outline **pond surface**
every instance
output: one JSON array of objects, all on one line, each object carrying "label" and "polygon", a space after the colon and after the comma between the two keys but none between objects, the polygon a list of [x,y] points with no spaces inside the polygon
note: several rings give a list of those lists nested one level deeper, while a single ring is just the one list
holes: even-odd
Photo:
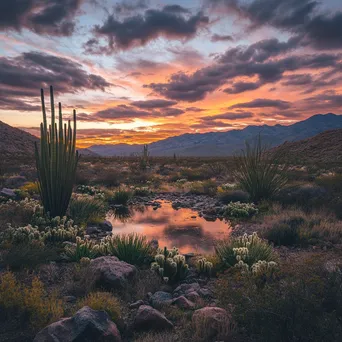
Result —
[{"label": "pond surface", "polygon": [[113,227],[113,234],[135,232],[145,235],[149,240],[154,239],[158,240],[160,248],[166,247],[171,248],[175,246],[179,248],[182,253],[187,253],[191,252],[198,253],[208,253],[213,251],[214,247],[214,241],[228,237],[232,227],[226,222],[218,219],[214,222],[208,221],[198,216],[198,213],[190,209],[184,208],[176,210],[172,208],[172,202],[160,201],[162,207],[155,210],[150,206],[145,206],[137,208],[132,208],[121,214],[113,212],[109,212],[106,219],[112,223]]}]

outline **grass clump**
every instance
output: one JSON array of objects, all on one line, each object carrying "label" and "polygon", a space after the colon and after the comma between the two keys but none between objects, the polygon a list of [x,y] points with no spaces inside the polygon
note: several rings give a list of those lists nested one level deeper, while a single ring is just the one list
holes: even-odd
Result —
[{"label": "grass clump", "polygon": [[[64,255],[68,261],[74,261],[78,262],[85,258],[93,259],[102,254],[100,251],[100,245],[98,245],[94,242],[90,240],[84,239],[86,240],[82,240],[79,236],[76,239],[76,245],[66,245],[65,248],[65,253]],[[105,253],[105,248],[102,248],[103,252],[104,255]]]},{"label": "grass clump", "polygon": [[262,145],[261,138],[259,137],[252,147],[247,141],[246,143],[246,147],[241,156],[237,156],[234,161],[235,167],[233,173],[241,188],[249,193],[251,200],[255,202],[270,198],[285,186],[287,182],[287,171],[288,167],[284,163],[279,153],[275,153],[269,152],[266,146]]},{"label": "grass clump", "polygon": [[119,189],[118,191],[114,192],[114,193],[109,199],[109,203],[112,204],[127,206],[128,202],[131,198],[132,196],[131,192],[124,190]]},{"label": "grass clump", "polygon": [[62,301],[58,299],[56,294],[47,294],[41,281],[37,277],[33,278],[31,285],[23,285],[18,282],[13,273],[9,272],[5,272],[0,277],[0,307],[9,312],[14,312],[28,317],[32,326],[36,329],[42,328],[48,324],[57,320],[63,316],[64,310],[62,305]]},{"label": "grass clump", "polygon": [[87,306],[94,310],[105,310],[110,317],[112,321],[117,322],[121,315],[120,302],[109,292],[92,292],[84,298],[78,301],[76,307],[77,307],[76,312],[80,309],[85,306]]},{"label": "grass clump", "polygon": [[242,261],[248,265],[251,266],[259,261],[275,261],[277,258],[271,246],[267,242],[263,240],[255,233],[251,235],[245,234],[242,236],[230,239],[231,240],[223,240],[217,243],[215,247],[215,251],[217,255],[220,259],[222,264],[226,267],[232,267],[240,261]]},{"label": "grass clump", "polygon": [[116,256],[121,260],[133,265],[141,265],[149,261],[152,257],[154,251],[150,243],[145,236],[134,233],[129,234],[120,234],[112,236],[107,236],[103,241],[108,255]]},{"label": "grass clump", "polygon": [[74,220],[75,224],[80,225],[84,225],[90,222],[97,222],[102,219],[103,219],[106,211],[106,208],[103,201],[94,198],[90,196],[77,196],[79,197],[72,198],[70,202],[69,209],[68,208],[70,217]]}]

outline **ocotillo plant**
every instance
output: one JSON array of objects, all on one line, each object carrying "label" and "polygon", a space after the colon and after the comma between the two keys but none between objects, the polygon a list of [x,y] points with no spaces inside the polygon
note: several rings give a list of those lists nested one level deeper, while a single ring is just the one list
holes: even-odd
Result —
[{"label": "ocotillo plant", "polygon": [[63,126],[61,102],[59,105],[59,121],[57,126],[55,115],[53,88],[51,85],[50,90],[51,114],[51,123],[48,127],[47,122],[44,95],[43,89],[41,89],[41,101],[42,105],[43,121],[40,126],[41,133],[40,148],[36,142],[35,149],[36,165],[38,176],[39,193],[46,213],[49,213],[51,217],[59,216],[61,217],[65,215],[68,207],[72,192],[79,156],[76,150],[76,110],[73,111],[73,128],[72,130],[70,121]]}]

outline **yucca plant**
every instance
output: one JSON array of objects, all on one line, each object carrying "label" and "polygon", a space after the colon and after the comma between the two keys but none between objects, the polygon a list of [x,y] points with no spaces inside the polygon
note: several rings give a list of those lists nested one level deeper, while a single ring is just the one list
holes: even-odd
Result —
[{"label": "yucca plant", "polygon": [[40,126],[41,135],[40,148],[36,142],[35,147],[36,166],[38,175],[39,191],[45,212],[50,214],[51,217],[60,216],[64,216],[67,210],[71,196],[78,162],[79,158],[78,151],[76,151],[76,110],[73,111],[73,130],[70,121],[63,126],[61,102],[59,105],[59,111],[58,126],[55,117],[55,108],[54,101],[53,88],[51,85],[50,90],[51,114],[51,123],[48,127],[47,121],[43,88],[41,91],[41,101],[42,105],[43,121]]},{"label": "yucca plant", "polygon": [[104,240],[108,254],[118,257],[121,260],[134,265],[140,265],[152,258],[153,250],[152,246],[145,236],[134,233],[129,234],[120,234],[112,236],[107,236]]},{"label": "yucca plant", "polygon": [[241,156],[235,156],[234,161],[235,167],[233,173],[237,181],[240,185],[242,189],[249,193],[251,200],[255,202],[270,198],[286,185],[288,179],[287,178],[288,164],[285,162],[280,154],[276,152],[268,151],[268,147],[262,143],[260,134],[253,146],[248,142],[246,142],[246,147]]}]

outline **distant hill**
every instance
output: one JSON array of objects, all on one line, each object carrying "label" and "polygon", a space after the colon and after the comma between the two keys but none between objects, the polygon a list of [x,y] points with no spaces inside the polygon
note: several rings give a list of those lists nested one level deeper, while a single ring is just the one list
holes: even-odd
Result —
[{"label": "distant hill", "polygon": [[[288,126],[277,125],[273,126],[264,125],[262,126],[248,126],[241,130],[233,130],[226,132],[214,132],[199,134],[185,134],[158,141],[149,145],[149,151],[152,156],[172,156],[175,154],[179,156],[227,156],[232,155],[239,151],[244,147],[245,141],[256,137],[260,133],[264,142],[271,146],[277,146],[287,141],[293,142],[311,137],[327,130],[342,128],[342,115],[338,115],[329,113],[315,115],[307,119]],[[128,156],[132,154],[141,152],[143,149],[143,145],[139,145],[117,144],[118,145],[95,145],[88,148],[90,150],[102,156]]]},{"label": "distant hill", "polygon": [[[34,143],[39,141],[40,139],[34,136],[29,133],[17,128],[11,126],[0,121],[0,156],[10,157],[11,156],[21,157],[26,156],[34,156]],[[79,149],[79,154],[86,156],[98,156],[98,154],[88,149]]]},{"label": "distant hill", "polygon": [[38,138],[26,132],[19,129],[6,124],[0,120],[0,155],[8,157],[9,156],[34,156],[34,143],[39,141]]},{"label": "distant hill", "polygon": [[310,138],[294,142],[286,142],[272,150],[281,153],[293,162],[314,163],[327,163],[342,162],[342,129],[337,129],[335,130],[329,130]]}]

